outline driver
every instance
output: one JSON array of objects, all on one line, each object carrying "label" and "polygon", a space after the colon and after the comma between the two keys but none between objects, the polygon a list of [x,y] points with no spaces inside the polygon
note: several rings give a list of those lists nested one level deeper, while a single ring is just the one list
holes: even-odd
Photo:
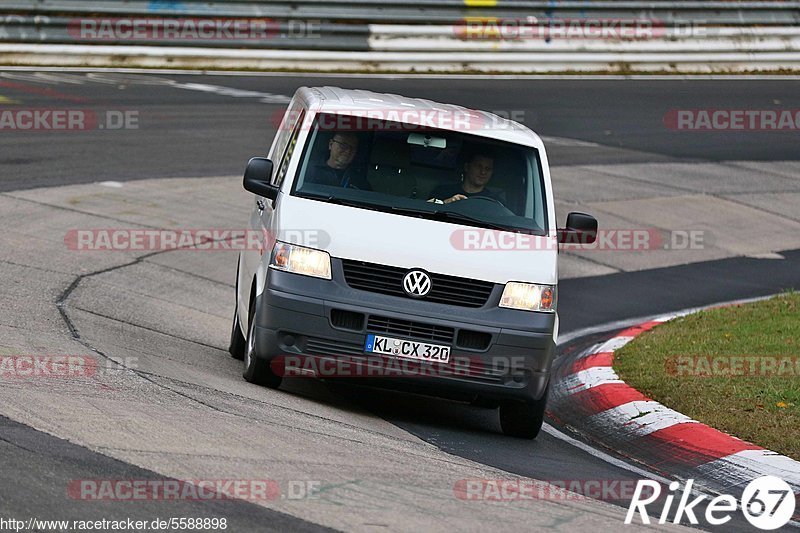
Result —
[{"label": "driver", "polygon": [[353,167],[353,163],[356,158],[359,146],[359,138],[354,132],[338,132],[328,141],[328,149],[329,155],[326,161],[312,165],[306,175],[305,181],[309,183],[315,183],[324,185],[359,188],[368,188],[362,185],[357,187],[353,179],[361,172]]},{"label": "driver", "polygon": [[488,197],[504,204],[505,198],[503,192],[491,189],[486,186],[492,177],[494,156],[485,152],[474,152],[465,163],[463,175],[461,183],[449,183],[438,186],[431,192],[432,202],[437,200],[446,204],[476,196]]}]

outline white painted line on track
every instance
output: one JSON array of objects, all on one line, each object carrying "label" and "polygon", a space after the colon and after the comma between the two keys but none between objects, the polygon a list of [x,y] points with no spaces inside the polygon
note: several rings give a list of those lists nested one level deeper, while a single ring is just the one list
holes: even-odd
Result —
[{"label": "white painted line on track", "polygon": [[168,83],[164,85],[183,89],[210,93],[225,96],[240,98],[259,98],[261,103],[274,104],[288,104],[291,100],[291,96],[240,89],[215,85],[192,83],[181,83],[175,81]]},{"label": "white painted line on track", "polygon": [[571,138],[548,136],[542,135],[541,138],[545,143],[552,145],[579,147],[590,147],[588,148],[604,147],[601,144],[593,142],[580,140]]},{"label": "white painted line on track", "polygon": [[[665,485],[669,485],[673,481],[657,474],[648,471],[614,457],[581,441],[569,436],[549,424],[544,423],[541,430],[553,437],[581,450],[595,458],[614,466],[632,473],[643,479],[649,479]],[[694,496],[703,495],[709,495],[713,496],[717,494],[711,491],[698,490],[699,485],[695,484],[690,494]]]},{"label": "white painted line on track", "polygon": [[625,462],[563,433],[549,424],[545,423],[542,427],[542,431],[555,438],[561,440],[581,450],[594,457],[617,467],[631,472],[644,478],[653,480],[665,484],[669,484],[671,480],[645,470]]}]

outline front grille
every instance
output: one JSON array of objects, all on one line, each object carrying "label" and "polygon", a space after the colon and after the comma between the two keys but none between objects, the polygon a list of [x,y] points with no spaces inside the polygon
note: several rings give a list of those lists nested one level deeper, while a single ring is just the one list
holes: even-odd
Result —
[{"label": "front grille", "polygon": [[[353,288],[383,294],[404,297],[409,297],[403,289],[402,281],[409,269],[401,268],[351,260],[342,260],[345,279],[348,285]],[[494,287],[494,283],[438,274],[430,274],[432,287],[430,291],[422,300],[431,302],[468,307],[481,307],[485,305]]]},{"label": "front grille", "polygon": [[357,331],[361,331],[363,327],[364,317],[363,313],[349,311],[337,309],[333,309],[331,312],[331,324],[335,327]]},{"label": "front grille", "polygon": [[440,342],[451,344],[454,336],[454,329],[450,327],[440,326],[375,315],[371,315],[368,320],[367,330],[373,333],[383,333],[388,335],[406,337],[412,338],[416,340],[424,340]]},{"label": "front grille", "polygon": [[451,357],[451,361],[445,365],[440,366],[440,375],[459,379],[478,380],[493,383],[502,383],[506,381],[509,370],[502,368],[497,368],[492,365],[485,363],[480,359],[476,358],[457,357]]},{"label": "front grille", "polygon": [[483,332],[468,330],[460,330],[456,342],[457,346],[462,348],[478,350],[484,350],[488,348],[491,342],[491,334]]},{"label": "front grille", "polygon": [[308,337],[306,340],[306,352],[313,355],[340,356],[347,355],[354,355],[363,356],[363,345],[354,343],[334,340]]}]

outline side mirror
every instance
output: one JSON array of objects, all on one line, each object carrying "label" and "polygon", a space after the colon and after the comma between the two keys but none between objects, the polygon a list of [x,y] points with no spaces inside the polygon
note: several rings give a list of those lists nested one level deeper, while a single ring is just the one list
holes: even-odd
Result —
[{"label": "side mirror", "polygon": [[579,212],[570,212],[567,218],[566,227],[558,229],[558,240],[559,244],[591,244],[595,242],[597,236],[598,226],[597,220],[591,215]]},{"label": "side mirror", "polygon": [[271,184],[271,179],[273,171],[273,164],[271,160],[259,157],[253,157],[248,163],[245,172],[243,182],[244,189],[248,191],[274,201],[277,197],[279,190],[277,186]]}]

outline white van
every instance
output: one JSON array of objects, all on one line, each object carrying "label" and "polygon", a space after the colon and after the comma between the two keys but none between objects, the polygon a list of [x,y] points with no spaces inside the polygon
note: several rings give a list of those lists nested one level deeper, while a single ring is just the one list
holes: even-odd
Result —
[{"label": "white van", "polygon": [[565,230],[557,230],[548,164],[542,140],[527,127],[485,112],[413,98],[330,87],[299,88],[283,118],[267,158],[253,158],[247,165],[243,187],[255,195],[250,228],[266,237],[260,248],[240,253],[237,277],[237,298],[230,345],[231,355],[245,361],[245,380],[277,389],[283,377],[367,378],[369,382],[498,408],[504,434],[534,439],[542,424],[558,326],[556,302],[558,239],[580,236],[586,244],[593,241],[598,222],[588,214],[570,213]]}]

